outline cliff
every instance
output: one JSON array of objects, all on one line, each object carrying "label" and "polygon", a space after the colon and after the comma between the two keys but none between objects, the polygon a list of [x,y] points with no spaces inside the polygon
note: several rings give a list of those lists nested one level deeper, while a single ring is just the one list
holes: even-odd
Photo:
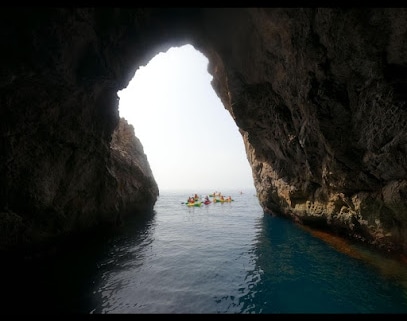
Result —
[{"label": "cliff", "polygon": [[[140,143],[136,140],[130,143],[131,129],[119,121],[117,92],[126,87],[138,67],[146,64],[154,55],[171,47],[189,43],[209,58],[208,70],[214,77],[212,85],[241,131],[259,200],[265,212],[284,216],[302,224],[325,229],[384,250],[407,254],[407,134],[406,130],[407,10],[402,8],[156,8],[152,9],[88,8],[4,8],[0,14],[4,47],[0,78],[0,136],[0,204],[1,248],[23,244],[32,244],[42,239],[94,226],[102,222],[122,222],[125,213],[144,208],[152,208],[158,195],[158,190]],[[117,147],[120,135],[127,137],[128,144]]]}]

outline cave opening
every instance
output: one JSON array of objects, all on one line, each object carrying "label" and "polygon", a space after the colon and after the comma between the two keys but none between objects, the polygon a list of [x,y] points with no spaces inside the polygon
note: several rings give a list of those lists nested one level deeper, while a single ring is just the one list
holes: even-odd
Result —
[{"label": "cave opening", "polygon": [[190,44],[179,47],[172,47],[166,52],[162,52],[153,57],[147,65],[139,68],[126,88],[118,92],[120,117],[126,119],[134,128],[135,136],[140,140],[156,181],[160,190],[210,191],[226,189],[253,189],[253,180],[250,167],[246,155],[243,140],[233,119],[211,86],[212,75],[207,72],[208,59]]}]

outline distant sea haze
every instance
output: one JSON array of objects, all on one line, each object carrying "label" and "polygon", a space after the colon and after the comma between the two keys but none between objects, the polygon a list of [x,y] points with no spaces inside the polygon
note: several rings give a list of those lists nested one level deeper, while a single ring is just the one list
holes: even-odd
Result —
[{"label": "distant sea haze", "polygon": [[253,187],[252,171],[247,158],[243,139],[231,114],[226,110],[211,84],[213,77],[208,71],[208,58],[188,43],[180,47],[174,47],[153,57],[146,66],[139,68],[126,88],[118,92],[120,99],[119,111],[121,116],[134,126],[136,136],[140,139],[157,183],[161,190],[192,186],[203,188],[210,186],[221,189],[232,188]]},{"label": "distant sea haze", "polygon": [[119,231],[107,237],[103,235],[98,239],[51,261],[2,273],[2,312],[22,313],[33,312],[91,313],[95,314],[160,313],[278,314],[295,313],[407,313],[407,271],[405,265],[351,243],[332,243],[334,239],[315,234],[287,220],[263,213],[254,191],[224,190],[222,194],[231,195],[234,201],[229,203],[213,203],[199,207],[189,207],[184,204],[188,197],[195,192],[202,196],[215,191],[161,192],[153,212],[136,217]]}]

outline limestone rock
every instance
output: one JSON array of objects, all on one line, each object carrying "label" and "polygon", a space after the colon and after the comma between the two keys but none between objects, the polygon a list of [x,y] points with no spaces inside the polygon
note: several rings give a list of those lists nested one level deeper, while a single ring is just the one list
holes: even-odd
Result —
[{"label": "limestone rock", "polygon": [[2,142],[0,146],[0,212],[1,246],[29,244],[58,235],[63,235],[108,221],[122,221],[122,213],[153,206],[158,193],[147,160],[138,142],[119,138],[132,136],[130,128],[119,120],[117,92],[126,87],[138,67],[144,65],[158,52],[189,43],[209,58],[208,70],[213,76],[212,86],[241,131],[259,200],[265,212],[288,217],[298,222],[329,230],[383,249],[407,254],[407,115],[406,111],[407,87],[407,9],[401,8],[144,8],[4,8],[0,13],[1,33],[4,46],[0,71],[0,126]]}]

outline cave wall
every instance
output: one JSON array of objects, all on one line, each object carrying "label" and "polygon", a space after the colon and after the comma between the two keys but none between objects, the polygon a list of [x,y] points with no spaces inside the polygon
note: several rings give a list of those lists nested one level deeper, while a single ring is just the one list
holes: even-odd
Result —
[{"label": "cave wall", "polygon": [[407,253],[406,108],[407,10],[402,8],[350,9],[323,8],[60,8],[9,8],[1,11],[2,36],[5,46],[0,74],[0,126],[2,143],[0,147],[0,223],[1,229],[0,248],[23,243],[31,244],[40,240],[107,222],[122,221],[124,212],[153,207],[159,191],[138,139],[130,140],[132,129],[118,117],[118,91],[126,87],[138,67],[144,65],[159,52],[189,43],[209,58],[208,70],[213,76],[212,85],[241,131],[259,200],[265,212],[284,216],[300,223],[326,229],[389,251]]},{"label": "cave wall", "polygon": [[[2,39],[6,45],[1,68],[0,121],[2,143],[0,147],[0,249],[6,251],[21,250],[25,252],[44,247],[58,239],[89,230],[99,226],[120,224],[126,215],[153,207],[159,191],[148,164],[144,159],[142,146],[135,137],[132,142],[127,136],[126,125],[119,120],[117,91],[126,86],[136,67],[137,52],[130,46],[127,53],[120,47],[120,38],[124,41],[123,28],[115,25],[116,19],[126,21],[128,14],[110,10],[80,9],[36,9],[13,8],[1,11]],[[135,23],[142,23],[145,13],[137,10],[132,16]],[[132,68],[123,65],[120,59],[129,59]]]},{"label": "cave wall", "polygon": [[266,212],[282,215],[301,223],[330,230],[388,251],[406,251],[406,164],[406,81],[407,37],[406,10],[401,8],[349,9],[253,8],[236,12],[235,18],[228,28],[219,28],[212,24],[220,43],[213,42],[219,63],[212,67],[216,88],[226,108],[230,111],[242,133],[260,201]]}]

